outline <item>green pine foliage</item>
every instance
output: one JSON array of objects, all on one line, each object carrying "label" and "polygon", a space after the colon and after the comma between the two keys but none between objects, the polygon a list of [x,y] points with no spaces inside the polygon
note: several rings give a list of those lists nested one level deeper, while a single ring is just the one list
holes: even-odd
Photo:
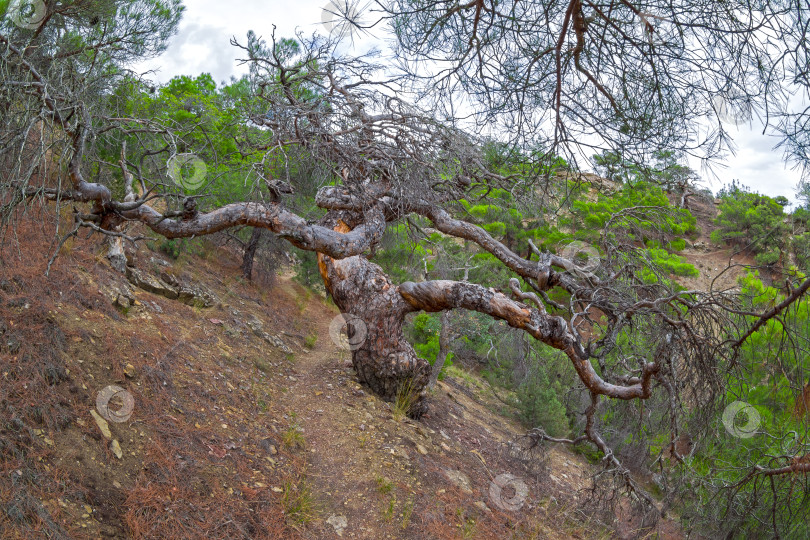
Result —
[{"label": "green pine foliage", "polygon": [[695,266],[684,261],[683,258],[675,254],[670,253],[663,249],[659,248],[647,248],[646,253],[653,264],[671,274],[678,276],[686,276],[693,277],[697,276],[699,272]]},{"label": "green pine foliage", "polygon": [[536,369],[517,387],[516,394],[520,419],[529,427],[542,427],[549,436],[556,437],[566,437],[570,432],[570,427],[566,409],[560,400],[563,390],[559,382],[551,383],[545,369]]},{"label": "green pine foliage", "polygon": [[[739,513],[723,516],[713,515],[711,505],[699,504],[715,496],[714,486],[720,480],[728,484],[739,482],[752,464],[768,469],[774,465],[773,456],[802,456],[810,452],[810,442],[806,439],[808,417],[797,413],[797,399],[810,371],[810,357],[795,357],[795,349],[778,347],[785,335],[783,321],[795,329],[804,328],[803,335],[794,336],[804,340],[810,339],[810,300],[802,299],[781,318],[772,318],[741,345],[737,369],[730,370],[726,396],[726,406],[736,401],[742,401],[752,406],[755,412],[738,414],[733,420],[732,427],[740,429],[755,420],[756,434],[748,438],[733,436],[723,423],[718,423],[716,431],[702,441],[699,452],[678,468],[683,475],[696,475],[700,480],[691,482],[698,487],[696,496],[685,498],[684,513],[692,516],[699,525],[708,527],[723,520],[734,519],[738,524],[739,537],[760,537],[766,534],[763,524],[773,520],[771,512],[775,510],[777,522],[788,523],[790,514],[808,502],[798,496],[786,504],[772,505],[773,492],[788,488],[797,480],[790,475],[775,477],[758,484],[746,484],[734,492],[732,508]],[[742,292],[749,300],[749,309],[753,312],[764,311],[784,299],[784,295],[763,283],[756,271],[739,279]],[[785,538],[807,538],[810,534],[810,523],[793,523],[791,533]],[[757,317],[745,316],[745,329],[753,324]],[[759,501],[756,505],[747,505],[752,500]]]},{"label": "green pine foliage", "polygon": [[725,187],[719,194],[721,199],[720,212],[716,220],[718,228],[712,232],[711,240],[719,244],[723,243],[752,252],[758,265],[772,265],[781,260],[786,244],[786,235],[789,230],[783,205],[771,197],[752,192],[734,181],[730,186]]},{"label": "green pine foliage", "polygon": [[599,194],[597,201],[577,200],[572,205],[572,212],[577,219],[574,223],[589,231],[586,235],[591,239],[596,239],[611,217],[620,212],[634,207],[663,209],[668,211],[664,214],[649,214],[648,218],[640,217],[638,213],[634,214],[635,225],[652,230],[661,230],[673,236],[684,236],[696,232],[696,220],[689,210],[674,208],[664,192],[659,186],[649,182],[638,182],[631,185],[626,185],[614,194]]},{"label": "green pine foliage", "polygon": [[[432,365],[436,362],[440,349],[439,337],[441,329],[441,324],[439,314],[427,313],[419,313],[413,319],[408,328],[411,339],[415,350],[419,356],[425,359]],[[439,375],[439,380],[443,379],[446,371],[453,364],[452,360],[454,356],[453,351],[449,351],[442,369]]]}]

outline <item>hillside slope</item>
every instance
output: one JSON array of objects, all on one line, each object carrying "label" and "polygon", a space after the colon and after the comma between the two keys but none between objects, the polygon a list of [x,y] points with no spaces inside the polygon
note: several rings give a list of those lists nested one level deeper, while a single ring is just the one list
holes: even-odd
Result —
[{"label": "hillside slope", "polygon": [[[46,279],[50,237],[30,221],[21,224],[21,250],[5,255],[0,296],[3,327],[0,446],[0,538],[573,538],[638,537],[638,521],[630,516],[607,517],[588,502],[588,477],[599,469],[564,446],[525,451],[524,428],[495,411],[503,408],[477,376],[459,370],[439,384],[430,398],[430,411],[419,423],[402,417],[358,383],[347,352],[339,349],[328,334],[337,309],[286,276],[243,282],[235,255],[203,241],[192,254],[173,261],[143,246],[135,258],[140,275],[204,292],[213,307],[197,307],[136,287],[108,267],[101,243],[68,240]],[[97,403],[100,392],[111,385],[121,386],[133,397],[131,418],[114,416],[126,403],[113,397],[105,412]],[[665,537],[678,536],[671,524],[662,523],[657,531]],[[97,420],[100,411],[121,422]]]},{"label": "hillside slope", "polygon": [[[699,275],[693,278],[680,276],[676,278],[679,283],[689,289],[718,291],[736,288],[738,278],[748,271],[747,266],[757,266],[751,253],[740,253],[738,249],[726,246],[719,246],[712,243],[710,237],[711,233],[716,227],[714,221],[718,214],[718,208],[714,201],[700,197],[692,197],[690,201],[690,211],[697,221],[698,234],[683,252],[678,253],[688,262],[698,269]],[[768,272],[762,271],[763,278],[767,280],[770,276]]]}]

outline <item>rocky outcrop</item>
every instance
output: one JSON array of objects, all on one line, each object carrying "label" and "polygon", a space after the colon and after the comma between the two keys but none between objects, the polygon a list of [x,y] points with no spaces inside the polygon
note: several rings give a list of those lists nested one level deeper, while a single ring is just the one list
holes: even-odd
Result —
[{"label": "rocky outcrop", "polygon": [[292,353],[292,351],[278,336],[272,335],[264,331],[261,321],[253,317],[247,321],[247,325],[253,332],[257,336],[262,338],[273,346],[286,353]]},{"label": "rocky outcrop", "polygon": [[165,297],[169,299],[178,300],[189,305],[204,308],[208,308],[216,305],[220,302],[213,293],[199,284],[189,284],[166,272],[161,272],[159,277],[133,267],[126,267],[126,276],[130,283],[142,289]]}]

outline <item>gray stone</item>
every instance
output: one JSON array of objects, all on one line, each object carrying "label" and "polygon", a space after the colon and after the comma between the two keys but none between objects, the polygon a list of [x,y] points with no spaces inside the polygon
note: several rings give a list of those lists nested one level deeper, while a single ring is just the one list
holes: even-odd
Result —
[{"label": "gray stone", "polygon": [[445,476],[455,485],[464,492],[468,494],[472,494],[472,489],[471,482],[468,476],[464,473],[460,471],[456,470],[443,470]]},{"label": "gray stone", "polygon": [[266,341],[283,352],[288,353],[288,354],[293,352],[279,337],[271,335],[265,332],[260,335]]},{"label": "gray stone", "polygon": [[108,286],[102,286],[100,292],[110,300],[112,304],[118,307],[126,309],[134,305],[135,298],[131,289],[126,283],[113,283]]},{"label": "gray stone", "polygon": [[170,299],[177,299],[179,295],[176,289],[159,278],[135,268],[127,267],[126,275],[128,279],[132,284],[149,292],[163,296]]},{"label": "gray stone", "polygon": [[165,267],[171,267],[170,263],[162,259],[152,256],[154,257],[150,257],[149,261],[154,264]]},{"label": "gray stone", "polygon": [[217,304],[218,300],[215,295],[200,284],[192,284],[185,283],[175,276],[166,272],[161,272],[160,276],[163,281],[167,283],[177,291],[178,299],[182,302],[192,306],[209,308]]},{"label": "gray stone", "polygon": [[206,308],[216,306],[220,302],[213,293],[199,284],[191,285],[183,282],[178,278],[166,272],[161,272],[160,277],[154,276],[135,268],[127,267],[126,274],[129,281],[140,288],[165,297],[169,299],[175,299],[192,306]]},{"label": "gray stone", "polygon": [[338,516],[333,514],[325,521],[334,528],[335,532],[338,536],[342,537],[344,531],[348,525],[347,517],[343,516]]},{"label": "gray stone", "polygon": [[251,318],[253,319],[248,320],[246,324],[252,330],[255,335],[259,337],[263,337],[264,332],[263,331],[263,325],[261,321],[255,318]]}]

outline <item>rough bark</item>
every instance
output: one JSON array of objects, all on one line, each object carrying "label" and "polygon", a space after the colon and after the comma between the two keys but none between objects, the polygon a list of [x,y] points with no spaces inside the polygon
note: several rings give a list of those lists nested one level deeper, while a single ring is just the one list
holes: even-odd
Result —
[{"label": "rough bark", "polygon": [[115,236],[110,236],[108,239],[108,249],[107,256],[113,269],[120,273],[125,273],[127,265],[127,261],[123,245],[123,238]]},{"label": "rough bark", "polygon": [[[126,273],[127,265],[127,260],[123,244],[123,237],[119,235],[108,236],[109,247],[107,256],[113,268],[120,273]],[[125,194],[124,202],[129,203],[135,201],[136,197],[132,186],[133,180],[133,176],[128,170],[126,163],[126,141],[122,145],[121,156],[119,163],[124,178]],[[106,222],[102,219],[102,229],[121,233],[122,220],[117,216],[111,215],[106,217]]]},{"label": "rough bark", "polygon": [[229,204],[206,213],[199,213],[193,219],[183,220],[166,219],[164,215],[145,205],[121,213],[124,217],[141,221],[155,232],[167,238],[187,237],[210,234],[240,225],[246,225],[268,229],[301,249],[316,251],[335,257],[345,257],[364,252],[381,239],[386,224],[382,212],[376,208],[369,209],[363,218],[363,223],[350,231],[345,233],[336,232],[327,227],[308,223],[305,219],[284,208],[280,203],[265,204],[249,202]]},{"label": "rough bark", "polygon": [[581,380],[592,393],[625,400],[640,398],[645,399],[650,396],[652,378],[660,368],[658,362],[649,362],[644,365],[640,377],[628,377],[626,386],[608,383],[597,374],[578,338],[570,331],[567,321],[562,317],[550,315],[513,300],[498,292],[472,283],[441,280],[417,283],[405,282],[397,288],[413,309],[431,312],[460,308],[481,312],[505,321],[511,326],[525,331],[541,342],[564,352],[570,359]]},{"label": "rough bark", "polygon": [[[430,219],[436,229],[447,235],[471,241],[497,258],[508,268],[534,285],[542,292],[558,286],[570,292],[577,291],[580,296],[587,293],[567,273],[554,271],[551,266],[567,269],[571,268],[571,262],[559,256],[534,250],[540,260],[536,262],[522,257],[493,237],[482,227],[455,218],[438,204],[417,200],[403,200],[387,196],[375,197],[373,191],[367,200],[352,194],[342,187],[323,187],[317,194],[316,203],[319,207],[332,210],[358,211],[364,208],[373,201],[379,204],[388,222],[411,211]],[[599,284],[599,278],[591,275],[590,280],[595,284]]]},{"label": "rough bark", "polygon": [[[406,301],[379,266],[358,255],[336,260],[319,252],[318,257],[319,268],[326,288],[342,313],[357,316],[365,326],[366,338],[353,350],[352,362],[360,380],[386,401],[394,401],[403,387],[413,394],[409,416],[419,417],[426,411],[425,392],[430,376],[430,364],[418,356],[411,345],[405,338],[403,330],[406,315],[415,309]],[[334,228],[338,231],[348,232],[349,226],[340,220]],[[350,336],[361,329],[352,327],[347,329]]]},{"label": "rough bark", "polygon": [[263,230],[258,227],[254,227],[251,236],[247,245],[246,245],[241,266],[243,277],[248,280],[252,280],[252,271],[256,253],[260,242]]}]

